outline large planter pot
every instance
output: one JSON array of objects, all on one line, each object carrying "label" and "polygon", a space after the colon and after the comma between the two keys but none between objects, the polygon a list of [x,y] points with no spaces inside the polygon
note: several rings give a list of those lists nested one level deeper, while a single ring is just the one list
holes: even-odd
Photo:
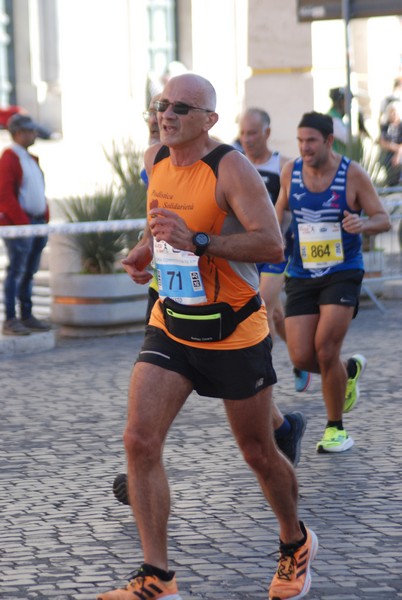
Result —
[{"label": "large planter pot", "polygon": [[125,273],[101,275],[63,273],[65,274],[51,275],[50,284],[52,296],[51,319],[55,324],[84,327],[125,325],[144,322],[148,293],[147,286],[138,285]]},{"label": "large planter pot", "polygon": [[144,323],[148,294],[148,288],[133,282],[127,273],[123,272],[112,274],[81,274],[82,263],[80,253],[70,236],[61,234],[50,235],[50,286],[52,299],[51,312],[52,322],[65,327],[61,330],[70,335],[73,329],[81,330],[79,334],[83,335],[84,327],[93,332],[98,327],[97,334],[102,334],[132,325]]}]

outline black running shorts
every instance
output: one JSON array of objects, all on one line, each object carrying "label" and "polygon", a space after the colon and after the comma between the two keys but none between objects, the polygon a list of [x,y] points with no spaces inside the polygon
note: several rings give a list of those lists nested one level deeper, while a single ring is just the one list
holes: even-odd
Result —
[{"label": "black running shorts", "polygon": [[303,278],[287,277],[285,283],[286,298],[285,313],[286,317],[310,314],[318,314],[320,310],[320,305],[325,305],[332,304],[355,308],[354,317],[356,316],[358,309],[360,292],[364,271],[355,269],[356,270],[345,270],[315,278]]},{"label": "black running shorts", "polygon": [[194,390],[200,395],[231,400],[239,400],[251,397],[266,387],[273,385],[277,380],[271,357],[272,342],[270,335],[257,345],[237,350],[215,350],[194,348],[176,341],[167,336],[164,331],[153,326],[147,326],[143,345],[136,362],[147,362],[181,374],[192,382]]}]

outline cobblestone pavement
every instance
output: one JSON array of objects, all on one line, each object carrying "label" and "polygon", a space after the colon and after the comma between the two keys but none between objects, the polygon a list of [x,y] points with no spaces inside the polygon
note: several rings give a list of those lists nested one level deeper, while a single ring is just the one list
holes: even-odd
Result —
[{"label": "cobblestone pavement", "polygon": [[[124,425],[128,376],[142,339],[141,333],[100,339],[62,339],[52,351],[0,361],[2,388],[0,458],[1,491],[0,598],[8,599],[94,600],[98,592],[122,582],[142,559],[138,536],[128,508],[115,502],[110,485],[116,473],[126,470],[121,434]],[[320,548],[313,570],[313,583],[309,598],[324,600],[387,599],[402,598],[402,424],[401,397],[402,313],[400,301],[388,301],[385,316],[370,304],[363,305],[357,319],[353,323],[344,346],[345,356],[358,352],[365,353],[369,363],[361,383],[362,400],[344,422],[357,444],[343,455],[319,455],[314,448],[326,425],[318,375],[314,378],[312,389],[303,395],[295,393],[285,345],[279,341],[273,354],[279,378],[275,394],[284,411],[303,410],[309,419],[298,472],[300,487],[300,517],[318,533]],[[275,518],[266,506],[253,477],[241,459],[228,430],[220,401],[193,396],[189,400],[172,429],[166,448],[166,466],[170,476],[173,502],[170,530],[171,567],[176,569],[183,599],[262,600],[275,569],[278,531]]]}]

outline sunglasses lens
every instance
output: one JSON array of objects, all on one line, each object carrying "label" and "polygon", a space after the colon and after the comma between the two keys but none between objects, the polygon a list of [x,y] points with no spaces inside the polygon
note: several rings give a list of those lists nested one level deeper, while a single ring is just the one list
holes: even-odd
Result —
[{"label": "sunglasses lens", "polygon": [[192,107],[186,104],[182,103],[171,103],[162,101],[158,101],[154,103],[155,109],[159,112],[165,112],[170,104],[174,113],[178,115],[187,115]]},{"label": "sunglasses lens", "polygon": [[156,101],[154,104],[156,111],[161,112],[165,112],[167,109],[169,105],[170,104],[166,102]]},{"label": "sunglasses lens", "polygon": [[185,104],[178,103],[173,105],[173,112],[179,115],[187,115],[189,112],[190,108],[189,106]]}]

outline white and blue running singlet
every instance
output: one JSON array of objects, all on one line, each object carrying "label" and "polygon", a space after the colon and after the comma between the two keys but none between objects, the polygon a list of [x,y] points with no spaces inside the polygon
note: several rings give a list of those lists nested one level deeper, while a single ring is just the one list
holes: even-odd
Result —
[{"label": "white and blue running singlet", "polygon": [[270,195],[273,204],[275,205],[279,194],[280,186],[280,174],[281,170],[280,163],[280,156],[278,152],[273,152],[269,159],[265,163],[259,164],[252,163],[258,171]]},{"label": "white and blue running singlet", "polygon": [[[275,205],[280,191],[280,173],[281,171],[280,156],[279,152],[273,152],[269,159],[265,163],[259,164],[252,163],[259,173],[267,189],[273,204]],[[266,263],[258,263],[257,268],[260,274],[262,273],[276,275],[280,275],[284,272],[287,265],[288,259],[292,251],[293,245],[293,237],[289,226],[285,236],[285,261],[276,264]]]},{"label": "white and blue running singlet", "polygon": [[363,259],[361,251],[361,235],[348,233],[341,228],[345,210],[360,215],[360,211],[352,211],[347,204],[346,197],[346,186],[347,176],[350,160],[343,156],[331,185],[322,192],[311,192],[303,183],[302,171],[303,163],[301,157],[294,161],[289,198],[289,208],[292,214],[292,229],[294,237],[294,247],[286,273],[291,277],[306,278],[313,278],[348,269],[363,269]]}]

